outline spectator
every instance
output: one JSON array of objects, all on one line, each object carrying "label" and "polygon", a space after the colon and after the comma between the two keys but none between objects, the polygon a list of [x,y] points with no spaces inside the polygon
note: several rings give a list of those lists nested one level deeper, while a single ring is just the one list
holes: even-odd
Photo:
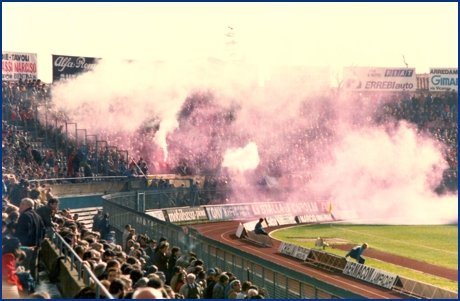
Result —
[{"label": "spectator", "polygon": [[110,231],[109,217],[109,213],[106,212],[103,216],[103,217],[99,224],[99,230],[102,239],[107,239],[108,235]]},{"label": "spectator", "polygon": [[101,223],[103,217],[102,215],[103,211],[102,210],[98,210],[96,215],[93,216],[92,232],[93,231],[99,231],[100,227],[100,223]]},{"label": "spectator", "polygon": [[52,220],[55,214],[58,210],[59,202],[59,200],[55,198],[50,198],[47,204],[47,205],[41,207],[36,210],[36,213],[40,216],[47,231],[47,236],[51,238],[52,231],[54,227]]},{"label": "spectator", "polygon": [[24,289],[16,273],[17,269],[16,268],[16,259],[19,255],[20,247],[21,246],[20,241],[16,238],[10,238],[2,242],[2,275],[3,279],[6,279],[8,283],[12,284],[17,286],[20,291],[23,291]]},{"label": "spectator", "polygon": [[237,295],[241,292],[241,284],[239,280],[234,280],[230,283],[230,287],[231,287],[228,293],[227,294],[227,299],[236,299]]},{"label": "spectator", "polygon": [[221,274],[219,278],[219,280],[215,285],[213,289],[213,292],[212,299],[224,299],[225,295],[225,288],[228,284],[229,280],[229,277],[225,274]]},{"label": "spectator", "polygon": [[179,293],[180,289],[187,281],[187,275],[185,271],[181,271],[179,276],[177,280],[177,282],[174,288],[174,292],[177,293]]},{"label": "spectator", "polygon": [[248,291],[250,287],[253,284],[249,281],[244,281],[241,287],[241,291],[237,294],[236,299],[246,299],[247,295],[248,295]]},{"label": "spectator", "polygon": [[208,277],[206,281],[207,285],[205,289],[204,295],[204,299],[212,299],[213,290],[216,283],[216,279],[217,277],[215,269],[211,268],[210,267],[207,271],[207,273]]},{"label": "spectator", "polygon": [[156,253],[155,256],[155,260],[154,264],[158,267],[158,270],[164,272],[166,275],[166,273],[168,269],[168,255],[167,255],[169,247],[169,243],[165,242],[164,241],[161,245],[160,243],[159,249]]},{"label": "spectator", "polygon": [[196,278],[196,277],[193,273],[189,273],[186,278],[187,279],[187,283],[182,286],[179,291],[179,294],[183,295],[186,299],[202,299],[203,297],[203,290],[202,286],[195,282]]},{"label": "spectator", "polygon": [[[152,263],[153,264],[155,260],[154,255],[156,247],[156,240],[153,239],[149,239],[147,243],[148,243],[148,245],[145,249],[145,253],[150,259],[150,263]],[[168,262],[168,266],[171,267],[171,265],[169,265],[169,260]],[[174,265],[173,266],[174,268]]]},{"label": "spectator", "polygon": [[38,279],[37,267],[38,261],[38,255],[44,236],[44,225],[40,216],[32,208],[34,203],[30,198],[26,198],[21,201],[20,208],[20,214],[15,235],[19,240],[23,246],[31,247],[27,254],[27,263],[24,264],[31,274],[34,279]]},{"label": "spectator", "polygon": [[162,299],[164,298],[162,293],[160,290],[152,288],[153,287],[144,287],[135,290],[132,296],[132,299]]},{"label": "spectator", "polygon": [[172,270],[172,276],[170,280],[170,285],[173,291],[176,292],[178,292],[178,290],[176,291],[176,287],[179,280],[182,278],[183,274],[182,268],[178,266],[174,266]]},{"label": "spectator", "polygon": [[126,287],[124,282],[119,278],[114,278],[110,283],[109,290],[108,290],[110,294],[112,294],[113,297],[119,299],[123,299],[126,292],[125,291]]}]

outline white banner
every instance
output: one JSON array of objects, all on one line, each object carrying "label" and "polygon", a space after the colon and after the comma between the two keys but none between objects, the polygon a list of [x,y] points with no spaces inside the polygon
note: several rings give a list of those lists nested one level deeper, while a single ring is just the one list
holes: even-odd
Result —
[{"label": "white banner", "polygon": [[343,74],[343,89],[347,91],[415,91],[417,87],[416,75],[415,68],[393,68],[371,67],[344,67]]},{"label": "white banner", "polygon": [[293,215],[291,214],[287,214],[283,215],[277,215],[275,216],[276,220],[277,221],[279,225],[284,225],[297,224],[297,222],[295,220]]},{"label": "white banner", "polygon": [[20,79],[25,80],[34,80],[38,79],[37,74],[37,53],[26,53],[16,52],[2,51],[2,81],[16,81]]},{"label": "white banner", "polygon": [[304,247],[298,246],[294,255],[294,257],[302,260],[305,261],[308,256],[309,252],[310,254],[310,249]]},{"label": "white banner", "polygon": [[301,215],[297,216],[298,223],[315,223],[317,222],[316,218],[317,217],[313,214],[309,215]]},{"label": "white banner", "polygon": [[454,91],[452,90],[458,91],[458,68],[430,68],[429,83],[429,90],[432,91]]},{"label": "white banner", "polygon": [[198,207],[195,207],[191,208],[187,208],[169,209],[165,210],[166,214],[168,218],[170,223],[178,222],[193,221],[204,220],[208,220],[206,212],[204,208]]},{"label": "white banner", "polygon": [[163,221],[166,221],[162,210],[157,210],[159,211],[152,211],[146,212],[146,214],[156,218]]},{"label": "white banner", "polygon": [[398,277],[397,275],[389,272],[384,271],[361,264],[354,262],[348,261],[343,271],[343,274],[372,283],[376,285],[390,289],[392,289],[393,286]]},{"label": "white banner", "polygon": [[297,247],[296,245],[285,242],[282,242],[278,250],[278,252],[289,256],[294,257],[294,255],[296,252]]},{"label": "white banner", "polygon": [[278,222],[276,218],[277,217],[271,216],[267,217],[265,219],[269,227],[273,227],[278,226]]}]

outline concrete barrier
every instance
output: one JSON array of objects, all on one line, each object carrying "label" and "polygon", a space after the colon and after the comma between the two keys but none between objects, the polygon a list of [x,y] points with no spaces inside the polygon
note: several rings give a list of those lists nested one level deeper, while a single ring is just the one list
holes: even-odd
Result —
[{"label": "concrete barrier", "polygon": [[73,195],[71,196],[80,195],[86,195],[103,194],[104,191],[119,192],[128,191],[129,181],[116,181],[114,182],[101,182],[79,183],[61,184],[49,185],[52,189],[53,195],[60,196],[64,196]]},{"label": "concrete barrier", "polygon": [[[70,299],[74,298],[77,293],[85,286],[83,279],[78,280],[78,272],[75,268],[71,271],[70,261],[64,262],[64,260],[60,260],[60,273],[59,277],[61,285],[60,290],[62,297],[66,299]],[[59,255],[59,250],[55,249],[55,246],[49,240],[45,240],[43,244],[40,253],[40,257],[43,262],[48,270],[51,271],[52,267],[54,261],[58,259]]]}]

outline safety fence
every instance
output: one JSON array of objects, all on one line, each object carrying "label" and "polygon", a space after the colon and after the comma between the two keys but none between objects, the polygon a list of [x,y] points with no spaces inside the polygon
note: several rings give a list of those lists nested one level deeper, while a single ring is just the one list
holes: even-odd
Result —
[{"label": "safety fence", "polygon": [[[192,222],[209,222],[231,220],[241,218],[248,220],[262,215],[266,217],[263,222],[264,227],[290,224],[328,222],[340,219],[359,218],[356,214],[345,208],[336,207],[334,215],[327,211],[327,204],[320,202],[285,203],[277,202],[250,204],[234,204],[188,207],[179,207],[169,199],[156,198],[152,192],[137,192],[133,193],[120,193],[103,196],[103,207],[111,215],[111,225],[122,232],[126,224],[132,224],[138,234],[146,234],[150,237],[167,237],[171,244],[178,246],[184,250],[193,251],[210,266],[218,266],[225,270],[232,271],[239,279],[248,280],[265,289],[269,298],[347,298],[354,294],[261,258],[203,236],[197,231],[186,225]],[[347,260],[343,257],[316,249],[309,249],[282,242],[278,252],[301,260],[306,264],[328,271],[337,271],[354,278],[416,298],[458,298],[457,293],[439,288]],[[238,225],[236,236],[241,238],[243,233],[249,235],[257,220]],[[148,198],[154,203],[157,210],[145,210]],[[296,213],[295,217],[287,212]]]},{"label": "safety fence", "polygon": [[[64,240],[58,233],[54,231],[51,239],[56,249],[59,250],[59,255],[64,257],[65,262],[70,262],[70,271],[76,269],[78,273],[78,279],[79,281],[83,279],[85,285],[90,286],[92,281],[95,285],[95,294],[96,299],[100,299],[102,297],[100,293],[102,291],[105,299],[114,299],[112,295],[110,294],[106,288],[98,279],[93,273],[88,265],[84,264],[82,260],[71,247]],[[65,283],[62,284],[65,285]]]},{"label": "safety fence", "polygon": [[138,234],[145,234],[153,238],[167,237],[171,245],[177,246],[186,251],[194,251],[198,257],[203,259],[207,266],[217,266],[224,270],[231,271],[238,279],[250,281],[260,287],[265,288],[266,297],[272,299],[300,299],[304,298],[321,299],[356,298],[362,298],[362,296],[355,293],[319,280],[297,271],[240,250],[204,236],[194,229],[186,225],[181,226],[162,220],[143,212],[139,212],[136,208],[139,204],[139,193],[121,193],[116,196],[108,195],[103,196],[103,209],[110,214],[112,228],[123,231],[126,224],[131,224]]}]

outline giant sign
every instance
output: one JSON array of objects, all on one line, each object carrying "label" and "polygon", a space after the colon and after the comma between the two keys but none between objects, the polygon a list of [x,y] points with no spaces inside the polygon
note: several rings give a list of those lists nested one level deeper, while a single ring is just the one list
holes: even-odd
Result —
[{"label": "giant sign", "polygon": [[347,91],[358,91],[362,92],[367,91],[415,91],[417,87],[416,75],[415,68],[393,68],[371,67],[344,67],[343,74],[343,89]]},{"label": "giant sign", "polygon": [[360,279],[365,281],[385,288],[392,289],[393,286],[398,278],[398,275],[388,272],[384,271],[351,261],[347,261],[345,268],[343,270],[343,274],[348,275],[355,278]]},{"label": "giant sign", "polygon": [[429,90],[432,91],[454,91],[452,90],[458,91],[458,68],[430,68],[429,81]]},{"label": "giant sign", "polygon": [[52,55],[52,59],[53,67],[52,65],[53,75],[53,83],[58,82],[65,82],[70,79],[76,78],[80,74],[85,72],[90,71],[95,67],[100,59],[91,57],[72,56],[60,55]]},{"label": "giant sign", "polygon": [[37,54],[33,53],[26,53],[16,52],[2,51],[2,81],[16,81],[20,79],[25,80],[37,80]]},{"label": "giant sign", "polygon": [[270,216],[286,214],[300,214],[317,213],[321,212],[321,208],[314,202],[292,203],[274,202],[268,203],[258,203],[248,204],[207,206],[206,209],[210,220],[242,219],[264,216]]}]

